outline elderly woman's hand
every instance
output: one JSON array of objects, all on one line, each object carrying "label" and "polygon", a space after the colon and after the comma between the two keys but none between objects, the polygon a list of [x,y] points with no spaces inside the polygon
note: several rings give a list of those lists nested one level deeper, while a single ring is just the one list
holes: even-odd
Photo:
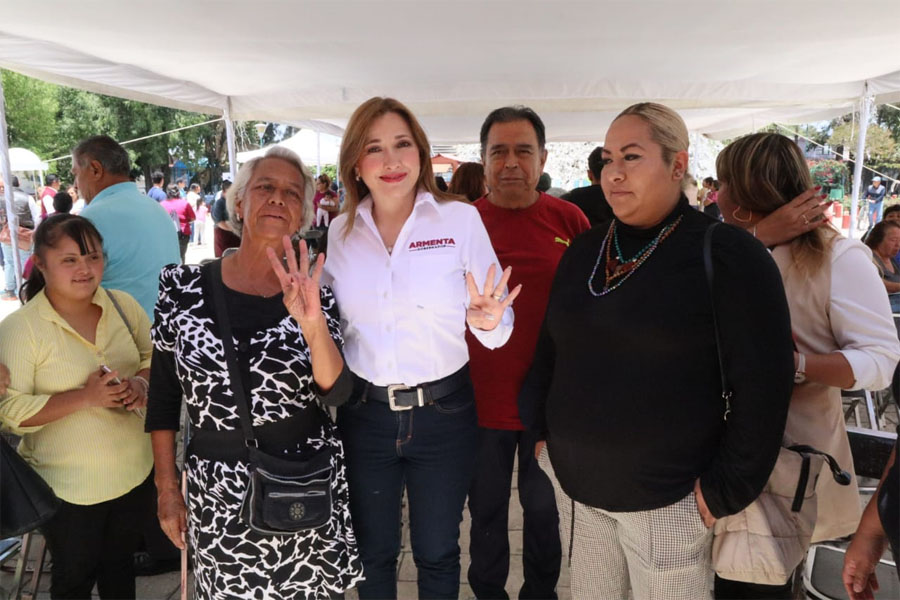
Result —
[{"label": "elderly woman's hand", "polygon": [[178,549],[185,549],[184,533],[187,529],[187,512],[183,497],[176,485],[159,491],[158,496],[158,516],[162,530]]},{"label": "elderly woman's hand", "polygon": [[828,225],[828,220],[821,217],[831,204],[823,201],[828,195],[819,193],[821,188],[817,186],[802,193],[764,218],[756,225],[754,234],[766,247],[771,247],[788,242],[801,235],[818,227]]},{"label": "elderly woman's hand", "polygon": [[308,252],[305,240],[299,241],[300,267],[288,236],[284,236],[283,242],[287,265],[287,271],[272,248],[267,248],[267,254],[273,269],[279,280],[284,294],[284,304],[293,318],[298,322],[305,336],[313,329],[325,324],[320,298],[320,281],[324,263],[324,255],[319,254],[311,276],[308,272]]},{"label": "elderly woman's hand", "polygon": [[10,384],[10,373],[8,368],[4,364],[0,363],[0,395],[5,395]]},{"label": "elderly woman's hand", "polygon": [[482,295],[478,290],[472,273],[466,273],[466,278],[470,300],[466,320],[471,327],[487,331],[493,330],[499,323],[505,310],[511,305],[522,289],[521,283],[504,299],[502,293],[506,286],[511,273],[511,267],[506,268],[498,284],[494,286],[496,270],[493,263],[488,270]]}]

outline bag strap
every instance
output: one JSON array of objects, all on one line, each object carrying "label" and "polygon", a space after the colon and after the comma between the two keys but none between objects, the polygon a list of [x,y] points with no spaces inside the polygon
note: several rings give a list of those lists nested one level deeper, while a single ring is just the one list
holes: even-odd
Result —
[{"label": "bag strap", "polygon": [[703,260],[709,294],[712,307],[712,316],[722,392],[722,398],[725,405],[724,419],[726,421],[731,409],[731,400],[733,393],[728,384],[725,372],[725,364],[720,335],[714,293],[714,272],[711,247],[712,243],[712,235],[719,222],[715,222],[706,229],[703,244]]},{"label": "bag strap", "polygon": [[210,301],[214,311],[222,342],[231,385],[241,423],[246,446],[255,448],[259,446],[253,431],[249,401],[244,392],[243,382],[235,349],[233,335],[224,294],[224,285],[222,277],[222,260],[218,259],[202,267],[209,289]]},{"label": "bag strap", "polygon": [[134,333],[132,330],[130,323],[123,310],[120,304],[113,294],[108,290],[104,289],[109,299],[113,305],[123,321],[127,329],[134,339]]}]

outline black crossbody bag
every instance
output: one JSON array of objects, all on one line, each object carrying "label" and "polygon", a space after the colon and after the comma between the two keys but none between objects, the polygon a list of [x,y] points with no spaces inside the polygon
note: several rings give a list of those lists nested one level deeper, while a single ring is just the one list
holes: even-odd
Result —
[{"label": "black crossbody bag", "polygon": [[[231,386],[241,423],[247,453],[249,480],[240,511],[241,518],[250,529],[262,535],[291,535],[302,531],[316,529],[328,523],[332,513],[332,486],[333,472],[331,447],[327,446],[306,460],[292,460],[285,456],[276,456],[261,450],[253,430],[249,399],[245,394],[238,361],[234,346],[232,330],[226,307],[221,272],[221,259],[210,264],[206,269],[212,306],[215,313],[231,382]],[[330,427],[330,417],[326,416],[327,422]]]}]

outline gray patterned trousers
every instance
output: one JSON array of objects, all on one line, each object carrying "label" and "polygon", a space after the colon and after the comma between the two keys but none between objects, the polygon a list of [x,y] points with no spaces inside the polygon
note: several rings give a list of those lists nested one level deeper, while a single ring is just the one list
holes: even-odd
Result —
[{"label": "gray patterned trousers", "polygon": [[[570,568],[572,597],[577,600],[586,599],[623,600],[629,597],[629,587],[635,600],[699,600],[711,598],[713,577],[711,562],[712,531],[703,524],[693,492],[674,504],[654,510],[631,512],[610,512],[573,501],[562,489],[555,475],[545,445],[538,462],[553,484],[559,512],[561,541],[564,555],[572,548]],[[571,521],[574,507],[574,529]]]}]

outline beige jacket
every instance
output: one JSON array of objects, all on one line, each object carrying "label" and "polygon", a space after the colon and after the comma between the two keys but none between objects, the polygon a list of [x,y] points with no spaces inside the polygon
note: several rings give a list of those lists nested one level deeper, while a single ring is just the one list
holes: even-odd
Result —
[{"label": "beige jacket", "polygon": [[[800,271],[794,263],[788,245],[776,247],[772,254],[781,272],[789,306],[793,333],[798,351],[807,355],[843,351],[854,370],[858,386],[870,389],[882,389],[888,385],[900,353],[900,346],[890,313],[890,307],[867,248],[857,241],[840,238],[836,240],[823,267],[810,277]],[[849,535],[856,530],[861,514],[859,494],[842,411],[841,390],[822,384],[808,382],[795,387],[787,419],[786,435],[798,443],[808,444],[833,456],[854,477],[849,487],[836,484],[827,468],[821,472],[816,489],[818,497],[818,515],[812,543]],[[848,310],[855,302],[865,307],[860,310]],[[847,272],[862,281],[848,281]],[[832,275],[838,269],[836,279],[833,286]]]}]

